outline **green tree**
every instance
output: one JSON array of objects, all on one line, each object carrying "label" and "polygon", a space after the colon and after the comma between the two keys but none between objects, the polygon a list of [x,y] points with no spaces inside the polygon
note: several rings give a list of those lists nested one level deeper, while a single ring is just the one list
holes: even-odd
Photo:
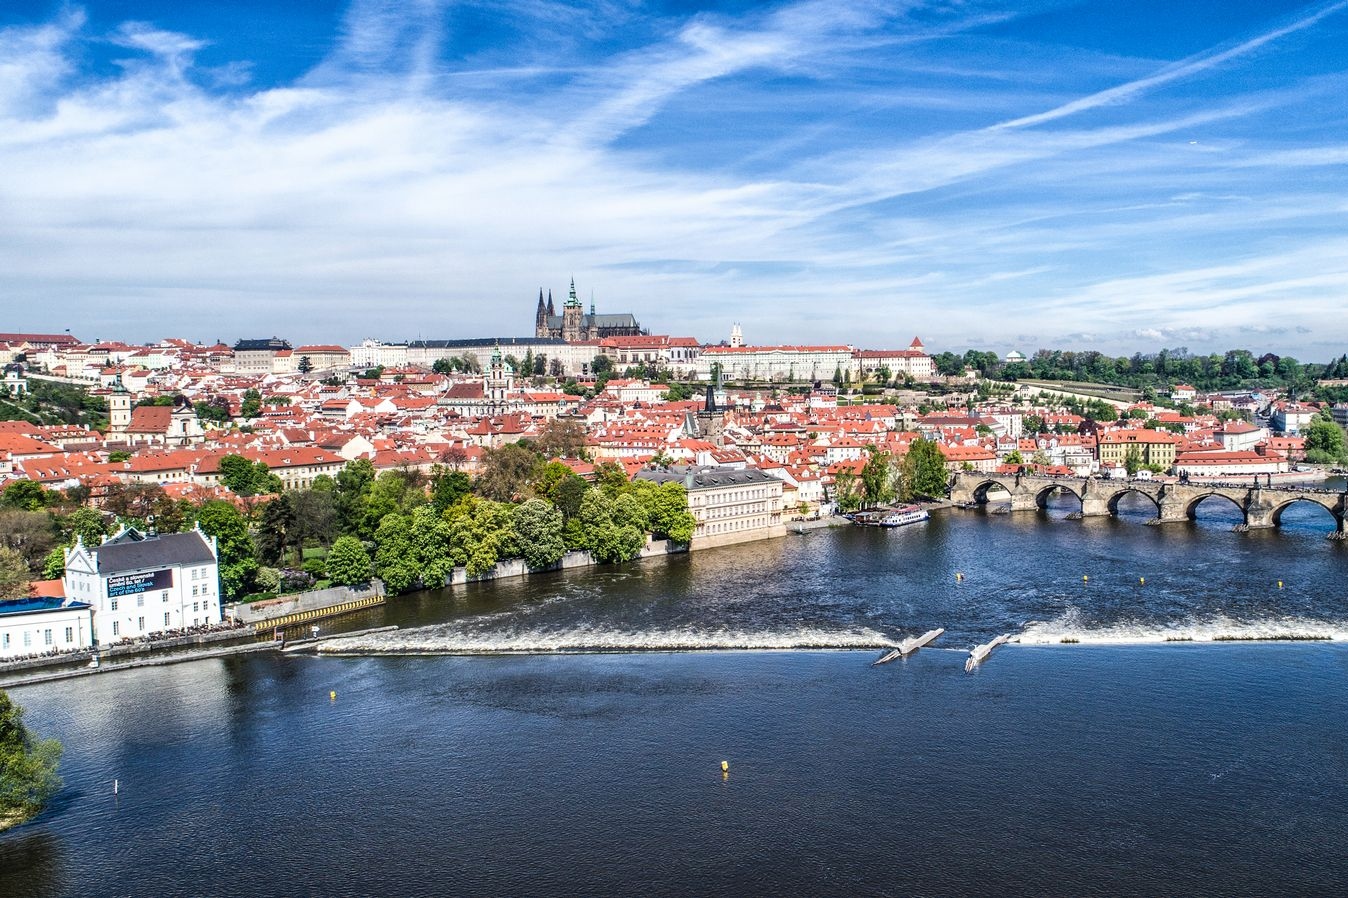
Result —
[{"label": "green tree", "polygon": [[0,494],[0,506],[11,508],[33,511],[45,508],[49,502],[48,492],[38,483],[31,480],[24,479],[15,481],[4,488],[3,494]]},{"label": "green tree", "polygon": [[482,497],[498,501],[510,501],[525,491],[534,479],[541,461],[535,452],[515,444],[508,444],[498,448],[488,449],[484,454],[481,470],[474,484],[474,491]]},{"label": "green tree", "polygon": [[946,495],[949,479],[944,456],[936,442],[928,440],[916,440],[910,445],[901,465],[902,485],[908,496],[921,496],[931,498],[940,498]]},{"label": "green tree", "polygon": [[874,445],[868,445],[866,462],[859,475],[864,503],[870,508],[893,500],[896,496],[894,463],[891,454]]},{"label": "green tree", "polygon": [[284,487],[279,477],[271,473],[267,465],[261,461],[255,462],[243,456],[235,454],[227,454],[219,459],[218,466],[221,478],[221,484],[240,496],[252,496],[270,493],[280,493]]},{"label": "green tree", "polygon": [[580,476],[572,474],[562,480],[556,487],[555,496],[552,500],[561,512],[566,520],[570,521],[578,515],[585,494],[589,488],[588,483]]},{"label": "green tree", "polygon": [[198,509],[196,518],[203,532],[216,538],[220,559],[220,575],[224,591],[229,598],[236,599],[246,595],[253,583],[258,567],[254,544],[249,534],[246,521],[233,504],[222,500],[209,500]]},{"label": "green tree", "polygon": [[255,389],[250,388],[244,392],[241,403],[240,416],[246,419],[255,418],[260,412],[262,407],[261,394]]},{"label": "green tree", "polygon": [[422,584],[429,588],[436,588],[445,585],[453,569],[452,550],[453,527],[451,523],[430,505],[423,505],[413,511],[410,517],[409,537],[418,568],[418,576]]},{"label": "green tree", "polygon": [[27,596],[30,579],[29,564],[19,552],[7,546],[0,546],[0,599],[23,598]]},{"label": "green tree", "polygon": [[1022,453],[1018,450],[1013,450],[1005,456],[1002,463],[1009,465],[1020,465],[1025,463]]},{"label": "green tree", "polygon": [[437,513],[441,514],[447,509],[457,503],[470,492],[471,482],[467,474],[456,470],[448,470],[437,466],[432,473],[431,482],[432,502]]},{"label": "green tree", "polygon": [[1334,422],[1318,416],[1307,427],[1304,437],[1304,444],[1308,460],[1318,463],[1333,463],[1342,459],[1345,453],[1345,433]]},{"label": "green tree", "polygon": [[409,518],[404,515],[391,513],[382,518],[378,526],[375,536],[376,547],[374,561],[375,571],[391,594],[402,593],[411,588],[419,579],[419,563],[412,543]]},{"label": "green tree", "polygon": [[372,462],[365,457],[347,463],[335,478],[334,510],[336,515],[336,524],[340,531],[365,539],[373,539],[373,529],[366,530],[365,499],[375,480],[375,471]]},{"label": "green tree", "polygon": [[31,573],[41,572],[46,556],[61,540],[54,524],[54,519],[47,512],[6,509],[0,511],[0,544],[16,551],[23,559]]},{"label": "green tree", "polygon": [[22,723],[23,709],[14,703],[6,692],[0,689],[0,830],[25,822],[38,814],[50,798],[58,792],[62,784],[56,772],[62,749],[55,739],[37,740]]},{"label": "green tree", "polygon": [[684,401],[693,398],[694,394],[693,388],[689,384],[674,382],[670,382],[668,391],[662,397],[667,401],[673,402]]},{"label": "green tree", "polygon": [[1127,473],[1130,477],[1136,474],[1138,470],[1144,465],[1141,449],[1135,445],[1130,445],[1127,450],[1124,461],[1124,466]]},{"label": "green tree", "polygon": [[294,517],[289,542],[296,547],[302,547],[309,543],[329,545],[337,531],[337,526],[334,491],[319,489],[316,483],[313,488],[286,493],[286,497],[290,503]]},{"label": "green tree", "polygon": [[368,552],[359,540],[349,535],[342,535],[333,543],[326,560],[326,573],[333,584],[350,586],[368,583],[374,574]]},{"label": "green tree", "polygon": [[655,535],[664,537],[678,543],[688,543],[695,532],[696,521],[688,510],[687,491],[681,482],[670,481],[657,485],[650,481],[638,479],[631,483],[628,491],[642,502],[646,512],[647,528]]},{"label": "green tree", "polygon": [[301,357],[298,364],[298,371],[303,374],[307,374],[313,370],[313,366],[310,357],[306,355]]},{"label": "green tree", "polygon": [[193,408],[199,420],[211,423],[224,423],[230,420],[230,407],[228,401],[222,397],[212,397],[212,398],[195,402]]},{"label": "green tree", "polygon": [[607,461],[600,463],[595,466],[596,483],[608,497],[612,498],[627,490],[629,484],[629,480],[624,468],[616,462]]},{"label": "green tree", "polygon": [[42,578],[46,580],[54,580],[62,577],[65,569],[64,547],[56,546],[48,554],[44,562],[42,573]]},{"label": "green tree", "polygon": [[545,459],[556,458],[586,458],[585,428],[579,421],[562,419],[553,419],[543,426],[535,443],[535,448]]},{"label": "green tree", "polygon": [[862,500],[862,491],[859,485],[857,476],[852,470],[844,468],[839,470],[834,478],[834,489],[833,500],[841,512],[846,513],[854,512],[860,508]]},{"label": "green tree", "polygon": [[563,536],[563,517],[560,511],[550,503],[541,499],[531,499],[514,510],[514,528],[518,538],[522,557],[529,568],[542,570],[558,562],[566,552],[566,545]]},{"label": "green tree", "polygon": [[262,509],[259,531],[256,538],[256,543],[260,560],[269,565],[281,564],[287,546],[295,545],[295,532],[297,521],[291,498],[287,495],[282,495],[267,503]]}]

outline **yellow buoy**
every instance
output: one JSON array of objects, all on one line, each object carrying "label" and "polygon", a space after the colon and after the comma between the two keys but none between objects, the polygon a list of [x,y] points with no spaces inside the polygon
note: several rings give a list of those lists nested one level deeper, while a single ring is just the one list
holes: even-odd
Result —
[{"label": "yellow buoy", "polygon": [[330,691],[330,700],[335,701],[336,697],[337,694],[335,690],[331,690],[333,691]]},{"label": "yellow buoy", "polygon": [[1283,588],[1283,582],[1284,581],[1281,580],[1277,581],[1278,588],[1281,589]]},{"label": "yellow buoy", "polygon": [[1083,575],[1082,579],[1084,583],[1089,581],[1089,579],[1088,575]]},{"label": "yellow buoy", "polygon": [[1139,580],[1140,585],[1145,585],[1145,577],[1140,577]]},{"label": "yellow buoy", "polygon": [[723,773],[728,772],[729,766],[728,761],[724,760],[721,763],[721,769]]}]

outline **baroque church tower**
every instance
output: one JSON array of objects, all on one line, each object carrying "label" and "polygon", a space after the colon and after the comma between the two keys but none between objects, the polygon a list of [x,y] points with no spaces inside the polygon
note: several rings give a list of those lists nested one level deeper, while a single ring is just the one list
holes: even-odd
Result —
[{"label": "baroque church tower", "polygon": [[572,277],[569,296],[563,308],[562,338],[566,343],[577,342],[583,340],[582,329],[583,308],[576,294],[574,279]]}]

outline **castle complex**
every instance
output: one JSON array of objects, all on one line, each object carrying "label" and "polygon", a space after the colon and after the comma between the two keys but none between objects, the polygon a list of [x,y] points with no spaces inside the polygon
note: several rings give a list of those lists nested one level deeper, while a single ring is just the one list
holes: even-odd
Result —
[{"label": "castle complex", "polygon": [[540,288],[536,313],[536,339],[559,339],[567,343],[590,342],[612,337],[640,336],[644,333],[631,313],[599,315],[595,313],[593,300],[589,314],[585,314],[576,292],[574,279],[572,279],[568,298],[563,307],[561,315],[556,314],[550,290],[545,303],[543,292]]}]

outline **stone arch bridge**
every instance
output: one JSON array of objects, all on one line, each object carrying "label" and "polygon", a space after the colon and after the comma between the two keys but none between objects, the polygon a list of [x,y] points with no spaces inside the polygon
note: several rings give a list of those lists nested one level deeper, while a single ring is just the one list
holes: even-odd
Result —
[{"label": "stone arch bridge", "polygon": [[1069,491],[1080,500],[1082,517],[1115,515],[1119,500],[1129,493],[1143,494],[1156,505],[1159,514],[1153,523],[1181,522],[1194,519],[1198,503],[1212,496],[1225,497],[1242,510],[1245,527],[1252,529],[1277,527],[1285,509],[1296,502],[1309,502],[1325,508],[1335,520],[1335,538],[1348,538],[1348,493],[1299,487],[1274,487],[1257,485],[1178,483],[1067,477],[1051,477],[1028,474],[985,474],[974,472],[958,472],[954,476],[951,488],[951,501],[959,505],[987,503],[987,492],[1000,488],[1010,493],[1011,511],[1034,510],[1044,507],[1055,490]]}]

